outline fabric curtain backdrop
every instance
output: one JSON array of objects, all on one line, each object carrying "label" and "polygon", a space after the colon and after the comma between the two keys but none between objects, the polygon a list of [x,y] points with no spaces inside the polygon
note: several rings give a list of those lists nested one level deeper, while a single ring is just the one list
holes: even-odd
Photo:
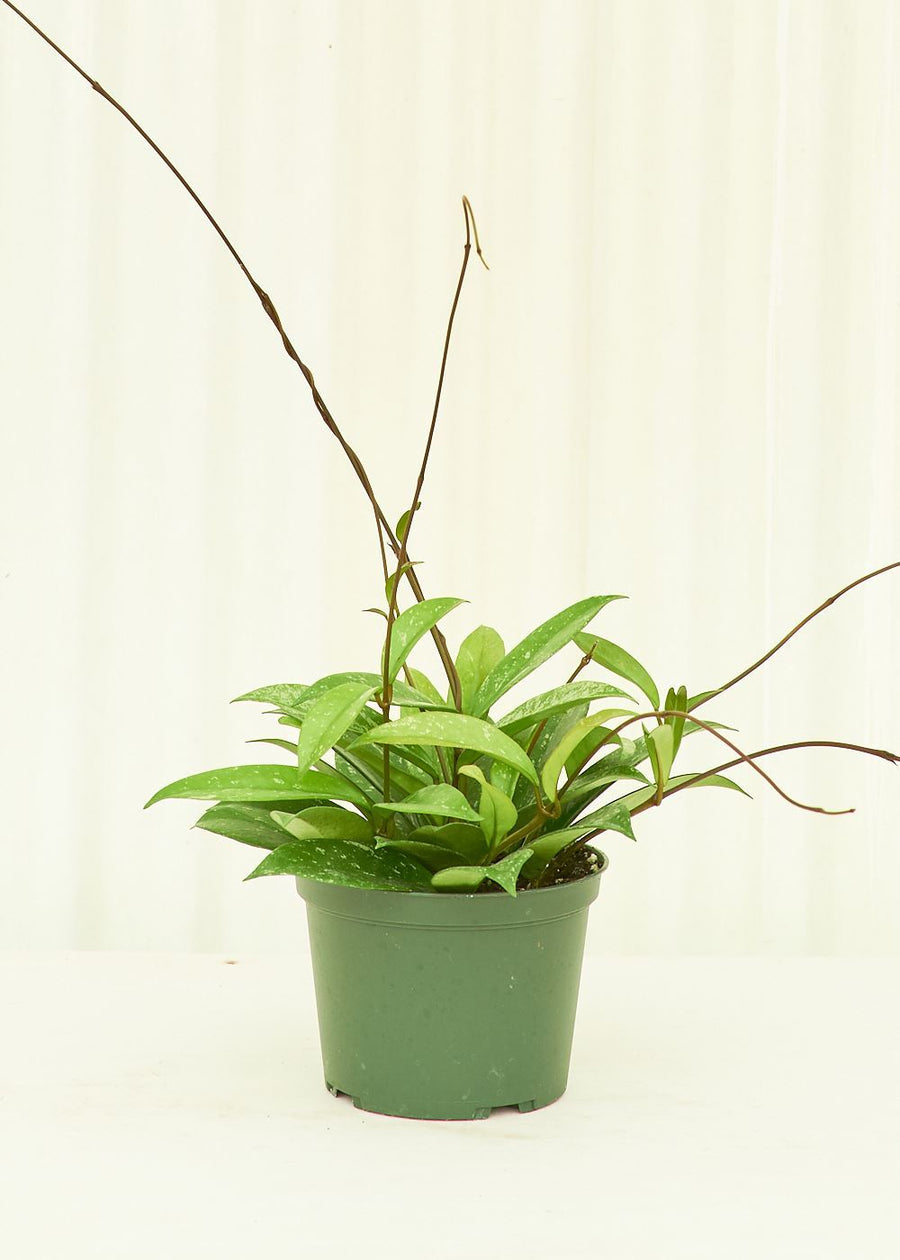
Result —
[{"label": "fabric curtain backdrop", "polygon": [[[427,591],[471,600],[445,623],[453,642],[481,621],[499,626],[509,644],[557,609],[589,593],[627,593],[596,623],[668,683],[701,690],[733,676],[829,594],[865,571],[899,558],[900,10],[880,0],[571,2],[523,0],[268,0],[23,0],[31,14],[131,110],[195,183],[266,288],[392,515],[407,507],[431,408],[441,343],[463,243],[462,192],[472,200],[491,273],[472,266],[462,298],[440,424],[413,547]],[[200,808],[183,802],[140,811],[156,787],[191,771],[255,760],[273,719],[228,699],[252,687],[376,663],[380,575],[370,510],[246,283],[196,208],[125,122],[4,8],[0,8],[0,336],[4,846],[0,941],[12,947],[303,951],[305,918],[289,880],[240,883],[258,854],[190,827]],[[640,819],[638,844],[609,835],[610,868],[593,916],[589,949],[628,952],[894,952],[900,943],[900,776],[882,763],[823,750],[766,763],[796,796],[856,814],[830,819],[791,809],[749,772],[739,776],[755,796],[693,792]],[[750,749],[797,738],[841,738],[898,749],[900,577],[892,574],[849,595],[713,709]],[[719,748],[695,736],[684,768],[714,764]],[[574,654],[544,672],[550,685],[575,664]]]}]

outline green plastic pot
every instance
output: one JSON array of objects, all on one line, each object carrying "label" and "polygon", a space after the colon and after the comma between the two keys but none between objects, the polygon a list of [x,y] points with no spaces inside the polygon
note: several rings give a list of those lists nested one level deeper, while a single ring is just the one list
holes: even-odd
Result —
[{"label": "green plastic pot", "polygon": [[599,853],[600,869],[579,881],[518,893],[443,894],[373,891],[297,879],[298,890],[306,902],[325,1081],[332,1094],[347,1094],[362,1111],[422,1119],[475,1119],[488,1117],[493,1108],[514,1106],[526,1112],[554,1103],[566,1089],[589,905],[596,899],[607,858]]}]

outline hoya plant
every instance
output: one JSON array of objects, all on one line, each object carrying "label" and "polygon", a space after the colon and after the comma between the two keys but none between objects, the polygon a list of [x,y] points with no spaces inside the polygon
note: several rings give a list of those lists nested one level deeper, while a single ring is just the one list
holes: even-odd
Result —
[{"label": "hoya plant", "polygon": [[[255,293],[286,352],[305,379],[317,411],[348,459],[372,509],[384,593],[384,639],[380,662],[372,672],[337,672],[312,682],[267,685],[238,698],[267,705],[282,733],[264,740],[285,759],[208,771],[170,783],[147,803],[180,797],[211,802],[196,826],[267,852],[246,878],[278,874],[365,888],[440,895],[503,890],[508,894],[584,877],[600,867],[591,841],[608,831],[634,838],[634,819],[688,788],[709,786],[744,791],[724,772],[743,764],[793,805],[825,814],[846,812],[797,801],[781,788],[759,762],[798,747],[833,747],[898,762],[896,753],[842,741],[806,740],[746,752],[733,742],[722,723],[699,717],[697,711],[761,666],[811,620],[849,590],[900,565],[899,560],[855,580],[820,605],[759,659],[718,688],[691,694],[684,685],[661,691],[646,669],[625,649],[593,632],[592,623],[617,595],[590,596],[551,616],[509,650],[497,630],[481,625],[451,653],[442,624],[462,600],[426,597],[409,552],[439,413],[453,325],[473,245],[484,263],[471,206],[464,197],[465,243],[444,340],[432,416],[408,509],[393,528],[361,460],[347,440],[282,323],[276,307],[210,211],[173,163],[121,105],[9,0],[3,0],[147,141],[201,209]],[[698,733],[723,750],[714,764],[674,774],[685,738]],[[512,704],[510,693],[540,667],[559,657],[557,684]],[[414,664],[416,650],[428,635],[434,641],[444,677],[433,680]]]}]

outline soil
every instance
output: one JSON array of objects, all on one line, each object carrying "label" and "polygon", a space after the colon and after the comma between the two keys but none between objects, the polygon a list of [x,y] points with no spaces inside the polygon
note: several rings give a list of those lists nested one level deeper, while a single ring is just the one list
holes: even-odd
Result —
[{"label": "soil", "polygon": [[601,867],[601,859],[597,852],[586,844],[576,844],[561,852],[548,869],[546,878],[541,881],[543,886],[553,886],[576,881],[595,873]]},{"label": "soil", "polygon": [[[601,856],[590,846],[583,844],[575,844],[563,851],[551,862],[540,885],[542,887],[559,885],[579,880],[595,873],[601,866]],[[476,892],[487,894],[497,892],[497,887],[493,882],[485,880]],[[516,888],[521,891],[527,890],[529,883],[521,877]]]}]

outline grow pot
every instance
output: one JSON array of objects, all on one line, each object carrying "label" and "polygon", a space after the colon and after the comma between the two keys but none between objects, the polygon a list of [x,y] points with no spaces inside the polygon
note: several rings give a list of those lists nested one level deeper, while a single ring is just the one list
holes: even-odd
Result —
[{"label": "grow pot", "polygon": [[555,1102],[566,1089],[588,913],[609,860],[599,852],[600,869],[576,881],[518,893],[444,894],[374,891],[297,879],[298,891],[306,902],[325,1081],[332,1094],[347,1094],[362,1111],[422,1119],[485,1119],[495,1107],[513,1106],[527,1112]]}]

